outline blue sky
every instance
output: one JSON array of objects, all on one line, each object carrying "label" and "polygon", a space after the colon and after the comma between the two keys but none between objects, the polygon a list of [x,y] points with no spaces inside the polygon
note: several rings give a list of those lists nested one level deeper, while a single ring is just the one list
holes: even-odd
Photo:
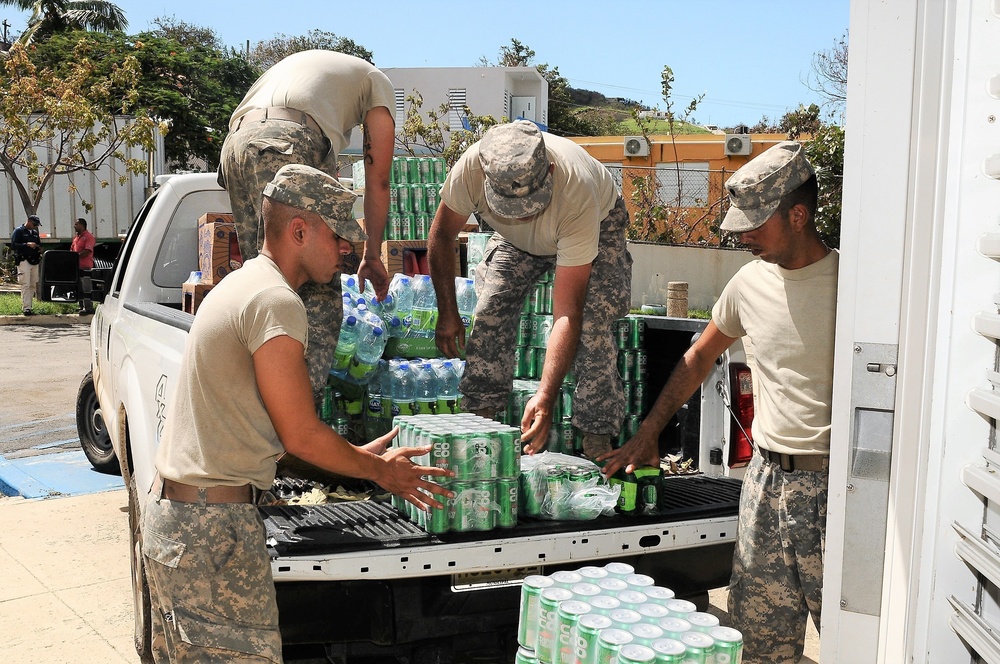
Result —
[{"label": "blue sky", "polygon": [[[536,51],[536,62],[557,66],[573,87],[595,90],[611,97],[626,97],[662,107],[660,73],[665,63],[675,71],[674,98],[683,107],[691,97],[705,92],[705,99],[694,116],[698,122],[729,126],[739,123],[753,124],[765,114],[774,119],[801,103],[820,101],[805,85],[814,52],[830,49],[849,26],[849,0],[554,0],[515,2],[369,0],[345,2],[338,0],[225,1],[211,0],[121,0],[116,3],[127,13],[130,33],[144,31],[157,16],[168,16],[214,29],[225,44],[238,47],[280,34],[299,35],[316,28],[348,37],[373,52],[376,65],[383,67],[474,66],[483,55],[495,62],[500,48],[516,38]],[[6,19],[15,33],[23,29],[27,14],[0,6],[0,19]]]}]

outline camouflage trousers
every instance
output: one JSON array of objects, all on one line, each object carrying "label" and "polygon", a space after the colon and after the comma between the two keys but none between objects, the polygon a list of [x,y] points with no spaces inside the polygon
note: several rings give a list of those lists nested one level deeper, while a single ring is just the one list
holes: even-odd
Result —
[{"label": "camouflage trousers", "polygon": [[[611,436],[617,435],[625,413],[624,391],[614,359],[617,355],[612,322],[628,314],[631,298],[632,259],[626,247],[625,232],[630,217],[621,196],[601,225],[598,254],[593,263],[584,306],[581,334],[573,367],[576,382],[572,421],[580,431]],[[524,300],[539,278],[555,266],[555,256],[536,256],[520,250],[495,232],[484,250],[484,259],[476,271],[477,306],[475,328],[467,343],[467,364],[460,386],[465,410],[495,409],[504,410],[513,385],[514,353],[519,318]]]},{"label": "camouflage trousers", "polygon": [[255,504],[201,504],[170,501],[151,492],[143,514],[142,545],[151,599],[152,647],[156,663],[210,664],[237,661],[269,664],[282,662],[281,638],[278,626],[278,613],[263,525]]},{"label": "camouflage trousers", "polygon": [[[261,216],[262,191],[280,168],[288,164],[303,164],[320,168],[329,149],[329,142],[322,134],[293,122],[276,119],[247,123],[228,135],[222,147],[218,182],[228,190],[243,261],[257,256],[264,239],[264,229]],[[298,291],[307,311],[309,331],[306,359],[315,400],[319,401],[323,387],[327,382],[338,337],[343,305],[340,280],[337,274],[330,284],[306,283]]]},{"label": "camouflage trousers", "polygon": [[819,630],[822,599],[822,582],[826,527],[828,470],[789,472],[755,454],[743,481],[733,570],[728,599],[731,626],[743,632],[745,646],[744,663],[798,662],[803,654],[806,622],[810,614]]}]

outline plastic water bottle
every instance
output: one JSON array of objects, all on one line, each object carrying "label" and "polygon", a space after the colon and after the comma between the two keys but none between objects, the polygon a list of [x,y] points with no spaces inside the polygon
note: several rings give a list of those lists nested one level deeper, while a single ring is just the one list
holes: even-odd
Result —
[{"label": "plastic water bottle", "polygon": [[424,361],[411,364],[411,369],[414,379],[414,396],[418,414],[437,414],[438,381],[430,361]]},{"label": "plastic water bottle", "polygon": [[402,322],[397,315],[393,315],[390,320],[386,322],[387,333],[390,338],[403,337],[405,330]]},{"label": "plastic water bottle", "polygon": [[380,364],[380,370],[372,380],[378,380],[382,403],[381,417],[383,424],[383,433],[387,433],[392,428],[393,416],[392,406],[393,402],[393,390],[392,361],[387,361],[383,360]]},{"label": "plastic water bottle", "polygon": [[376,314],[388,325],[393,317],[395,316],[396,304],[395,300],[391,294],[387,294],[385,298],[380,301],[373,298],[365,298],[369,309]]},{"label": "plastic water bottle", "polygon": [[458,388],[459,376],[452,360],[437,360],[432,362],[438,383],[437,400],[437,414],[448,413],[454,414],[459,412],[457,404],[459,395]]},{"label": "plastic water bottle", "polygon": [[332,371],[342,376],[346,374],[350,366],[353,357],[358,345],[358,331],[357,327],[358,319],[353,315],[346,315],[340,329],[338,340],[335,351]]},{"label": "plastic water bottle", "polygon": [[465,329],[466,340],[471,335],[475,320],[475,311],[477,302],[477,298],[475,290],[475,281],[471,279],[456,277],[456,304]]},{"label": "plastic water bottle", "polygon": [[367,398],[364,416],[364,424],[366,439],[371,440],[385,434],[388,430],[385,426],[384,406],[385,402],[382,393],[382,376],[388,371],[388,362],[379,359],[376,369],[368,382],[367,391]]},{"label": "plastic water bottle", "polygon": [[411,333],[420,338],[430,338],[434,336],[438,313],[436,295],[430,275],[416,275],[414,279],[412,315],[413,320]]},{"label": "plastic water bottle", "polygon": [[391,371],[392,386],[391,390],[392,400],[391,408],[393,417],[416,415],[416,405],[414,401],[414,389],[413,378],[411,374],[409,362],[392,360],[390,371]]},{"label": "plastic water bottle", "polygon": [[357,309],[358,313],[358,332],[356,348],[349,366],[349,376],[354,380],[360,383],[366,383],[374,373],[385,348],[387,336],[384,332],[381,319],[360,304]]},{"label": "plastic water bottle", "polygon": [[356,275],[350,275],[341,273],[341,278],[342,292],[346,294],[350,294],[353,299],[361,296],[358,279]]},{"label": "plastic water bottle", "polygon": [[390,283],[389,292],[395,303],[395,313],[400,319],[404,326],[408,327],[412,319],[413,293],[412,278],[397,272],[393,277]]}]

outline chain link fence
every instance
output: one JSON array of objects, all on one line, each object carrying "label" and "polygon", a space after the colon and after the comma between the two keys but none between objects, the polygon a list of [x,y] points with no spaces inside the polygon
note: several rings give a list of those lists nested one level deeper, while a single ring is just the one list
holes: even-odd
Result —
[{"label": "chain link fence", "polygon": [[661,244],[705,246],[735,246],[732,238],[719,232],[719,227],[728,207],[728,198],[725,194],[724,182],[733,172],[725,170],[711,170],[683,164],[666,163],[651,167],[607,165],[628,207],[631,222],[627,234],[628,240],[645,241]]}]

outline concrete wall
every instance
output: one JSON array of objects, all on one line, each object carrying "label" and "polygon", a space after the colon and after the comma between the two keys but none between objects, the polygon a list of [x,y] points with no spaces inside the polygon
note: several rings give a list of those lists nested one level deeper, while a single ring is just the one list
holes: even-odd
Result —
[{"label": "concrete wall", "polygon": [[669,246],[647,243],[629,242],[628,246],[634,260],[632,284],[632,307],[638,307],[644,304],[665,304],[667,281],[688,281],[689,309],[710,309],[717,299],[728,281],[741,267],[755,259],[748,251],[727,249],[680,246]]}]

